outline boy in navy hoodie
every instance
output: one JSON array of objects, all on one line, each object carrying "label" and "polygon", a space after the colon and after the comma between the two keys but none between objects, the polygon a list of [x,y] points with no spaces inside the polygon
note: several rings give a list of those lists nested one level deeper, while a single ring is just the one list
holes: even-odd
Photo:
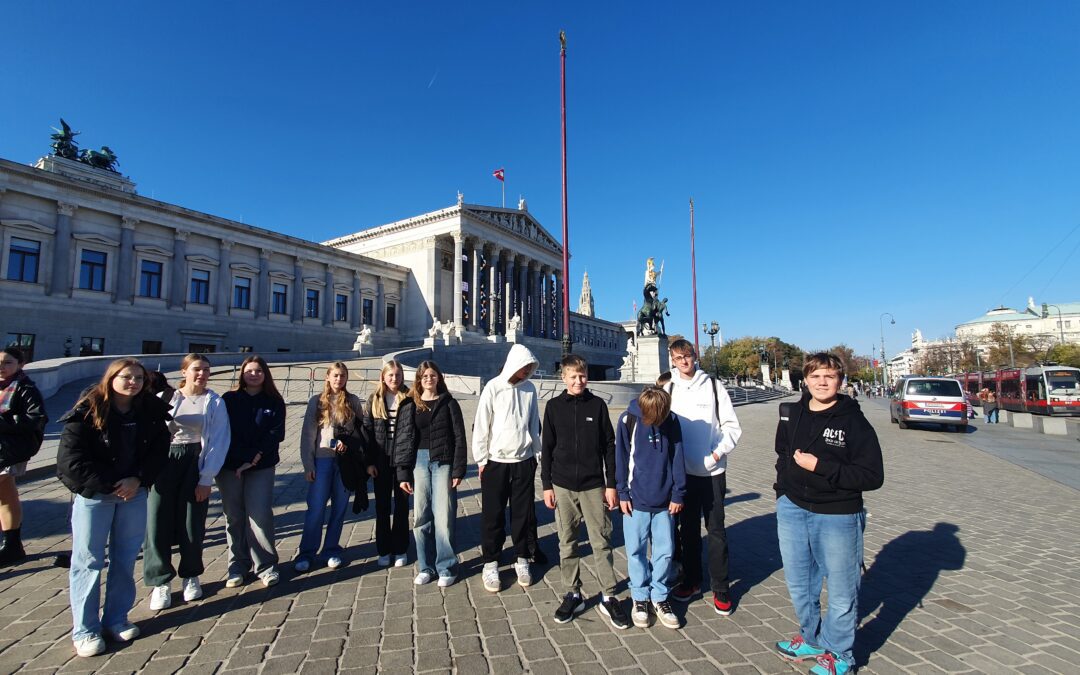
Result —
[{"label": "boy in navy hoodie", "polygon": [[[619,419],[616,437],[616,489],[624,517],[623,526],[633,608],[631,617],[637,627],[649,626],[650,599],[659,621],[666,627],[679,628],[679,620],[672,610],[668,598],[672,588],[671,572],[674,543],[674,516],[681,511],[685,494],[686,478],[680,424],[671,411],[671,397],[661,389],[649,386]],[[648,554],[650,540],[652,545],[651,558]]]}]

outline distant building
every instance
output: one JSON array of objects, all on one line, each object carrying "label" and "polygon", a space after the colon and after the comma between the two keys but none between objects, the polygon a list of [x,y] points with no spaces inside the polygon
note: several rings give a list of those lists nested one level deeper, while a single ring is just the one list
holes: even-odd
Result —
[{"label": "distant building", "polygon": [[578,314],[589,317],[595,316],[594,303],[588,274],[586,270],[583,277],[582,288],[579,300]]},{"label": "distant building", "polygon": [[1038,306],[1030,296],[1026,307],[1021,311],[1003,307],[992,309],[982,316],[960,324],[956,326],[956,337],[961,340],[967,340],[983,346],[994,323],[1002,323],[1009,327],[1014,335],[1040,339],[1050,344],[1056,344],[1063,341],[1067,344],[1080,344],[1080,302],[1050,303]]}]

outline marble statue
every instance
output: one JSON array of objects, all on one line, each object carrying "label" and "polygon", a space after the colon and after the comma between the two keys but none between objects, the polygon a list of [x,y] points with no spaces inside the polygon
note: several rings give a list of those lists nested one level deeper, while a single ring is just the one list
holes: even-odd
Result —
[{"label": "marble statue", "polygon": [[515,313],[508,322],[507,327],[509,331],[519,331],[521,327],[522,320],[519,314],[516,311]]},{"label": "marble statue", "polygon": [[370,325],[364,324],[357,337],[358,344],[369,345],[373,344],[373,335]]},{"label": "marble statue", "polygon": [[428,330],[428,337],[433,338],[437,337],[440,329],[441,324],[437,317],[433,317],[433,324]]}]

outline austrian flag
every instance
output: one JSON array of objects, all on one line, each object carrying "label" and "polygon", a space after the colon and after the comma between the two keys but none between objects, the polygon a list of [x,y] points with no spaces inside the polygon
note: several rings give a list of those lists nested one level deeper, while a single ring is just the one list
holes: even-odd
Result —
[{"label": "austrian flag", "polygon": [[493,176],[500,181],[505,181],[504,174],[504,168],[500,168],[493,171]]}]

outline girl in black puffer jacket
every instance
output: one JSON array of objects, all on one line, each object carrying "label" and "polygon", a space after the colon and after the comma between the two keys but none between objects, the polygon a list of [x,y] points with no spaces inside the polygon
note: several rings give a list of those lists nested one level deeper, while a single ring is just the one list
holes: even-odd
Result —
[{"label": "girl in black puffer jacket", "polygon": [[14,347],[6,347],[0,354],[0,524],[3,530],[4,542],[0,550],[0,565],[15,564],[26,557],[21,541],[22,508],[15,479],[25,472],[28,459],[36,454],[42,444],[47,417],[42,396],[32,381],[21,371],[26,359],[22,351]]},{"label": "girl in black puffer jacket", "polygon": [[456,516],[456,489],[465,475],[467,451],[463,416],[459,405],[448,392],[442,373],[433,361],[424,361],[419,365],[411,397],[404,402],[399,411],[394,441],[394,461],[400,488],[407,493],[415,494],[414,515],[414,536],[416,540],[418,573],[414,581],[418,585],[429,583],[437,574],[440,587],[451,586],[456,580],[457,557],[454,548],[454,527]]},{"label": "girl in black puffer jacket", "polygon": [[409,504],[408,496],[397,483],[393,457],[397,415],[402,403],[409,398],[409,390],[404,385],[403,371],[399,363],[392,360],[386,363],[381,371],[379,385],[370,398],[364,417],[364,428],[368,446],[366,456],[368,475],[372,477],[374,482],[376,521],[375,534],[379,565],[401,567],[407,563]]}]

